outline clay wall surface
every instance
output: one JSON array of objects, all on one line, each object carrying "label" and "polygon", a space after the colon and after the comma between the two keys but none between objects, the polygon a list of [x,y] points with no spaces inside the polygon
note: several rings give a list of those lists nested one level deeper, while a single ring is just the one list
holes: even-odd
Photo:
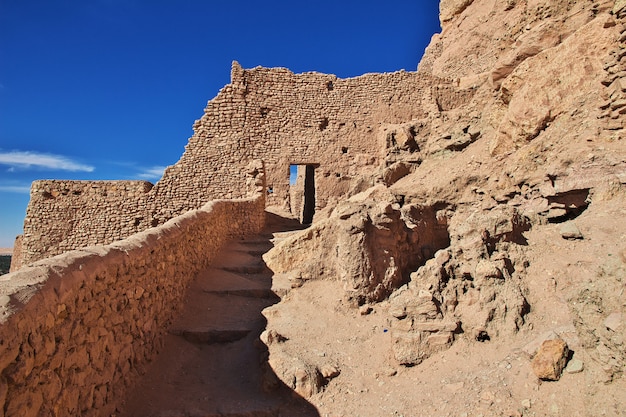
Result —
[{"label": "clay wall surface", "polygon": [[96,246],[70,252],[38,262],[2,277],[0,291],[0,415],[25,417],[48,416],[108,416],[114,414],[117,401],[159,349],[161,337],[175,315],[187,286],[196,273],[208,266],[225,241],[238,236],[260,232],[265,222],[264,200],[262,195],[255,198],[234,201],[218,200],[171,220],[165,224],[107,246]]},{"label": "clay wall surface", "polygon": [[267,196],[267,205],[277,205],[289,210],[289,164],[315,164],[315,197],[318,210],[338,200],[347,193],[358,175],[374,175],[384,168],[387,144],[379,138],[381,126],[427,117],[428,110],[445,101],[441,91],[456,95],[449,82],[431,75],[404,71],[382,74],[367,74],[356,78],[340,79],[333,75],[314,73],[295,74],[284,68],[257,68],[244,70],[234,61],[230,84],[226,86],[208,103],[203,116],[194,123],[194,131],[180,160],[166,170],[162,179],[152,188],[146,182],[103,182],[39,181],[34,183],[24,225],[23,264],[92,244],[106,244],[159,224],[217,198],[243,198],[258,187],[254,179],[257,171],[250,164],[259,160],[264,161],[267,184],[274,191]]},{"label": "clay wall surface", "polygon": [[10,272],[16,271],[22,264],[22,243],[23,235],[19,235],[15,238],[14,245],[11,260]]},{"label": "clay wall surface", "polygon": [[22,256],[25,263],[86,246],[98,244],[107,244],[124,238],[150,227],[149,208],[146,204],[147,198],[146,194],[152,187],[151,183],[144,181],[78,181],[42,180],[33,182],[24,225],[24,232],[22,244]]},{"label": "clay wall surface", "polygon": [[[155,187],[154,194],[168,193],[173,197],[159,206],[163,210],[179,211],[199,203],[210,196],[239,197],[245,194],[245,167],[250,160],[261,159],[265,162],[268,187],[272,187],[273,193],[268,196],[268,205],[278,205],[289,209],[289,164],[311,164],[316,166],[316,200],[319,208],[323,208],[330,199],[340,197],[348,191],[351,179],[357,174],[377,171],[385,156],[385,145],[379,141],[378,128],[383,123],[398,123],[425,116],[426,103],[433,103],[431,85],[436,83],[433,77],[405,71],[386,74],[367,74],[356,78],[340,79],[333,75],[314,73],[295,74],[286,69],[276,68],[257,68],[244,71],[237,63],[233,63],[232,80],[207,106],[204,116],[194,124],[194,133],[180,161],[166,172],[163,178]],[[189,206],[179,204],[184,199]]]}]

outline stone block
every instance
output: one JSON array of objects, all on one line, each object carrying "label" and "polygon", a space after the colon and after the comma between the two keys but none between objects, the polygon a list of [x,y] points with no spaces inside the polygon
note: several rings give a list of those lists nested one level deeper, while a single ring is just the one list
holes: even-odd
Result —
[{"label": "stone block", "polygon": [[560,379],[563,370],[569,358],[569,349],[566,343],[561,339],[553,339],[544,341],[532,361],[532,368],[535,374],[539,379],[556,381]]},{"label": "stone block", "polygon": [[570,240],[583,239],[583,235],[578,228],[574,222],[569,221],[562,224],[560,228],[560,233],[562,238]]}]

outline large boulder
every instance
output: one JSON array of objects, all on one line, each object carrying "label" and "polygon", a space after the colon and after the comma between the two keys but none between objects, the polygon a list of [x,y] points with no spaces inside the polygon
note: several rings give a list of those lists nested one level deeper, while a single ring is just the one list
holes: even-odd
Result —
[{"label": "large boulder", "polygon": [[377,186],[338,205],[329,218],[314,224],[309,228],[280,242],[263,257],[268,266],[276,274],[287,274],[300,281],[315,279],[339,280],[343,283],[346,298],[359,305],[383,300],[396,289],[407,282],[409,273],[421,265],[439,249],[449,244],[445,217],[440,215],[435,207],[404,204],[384,186]]}]

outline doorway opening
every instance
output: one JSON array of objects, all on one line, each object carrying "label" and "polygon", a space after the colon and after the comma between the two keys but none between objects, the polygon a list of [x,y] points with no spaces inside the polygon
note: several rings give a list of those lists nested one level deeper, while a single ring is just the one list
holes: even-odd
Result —
[{"label": "doorway opening", "polygon": [[292,214],[296,215],[302,224],[312,224],[315,212],[315,165],[311,164],[304,164],[298,165],[294,164],[290,166],[290,202]]}]

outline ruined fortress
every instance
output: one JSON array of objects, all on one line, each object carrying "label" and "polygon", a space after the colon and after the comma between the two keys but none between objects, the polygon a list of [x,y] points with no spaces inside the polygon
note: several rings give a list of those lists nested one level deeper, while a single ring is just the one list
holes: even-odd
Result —
[{"label": "ruined fortress", "polygon": [[[113,407],[128,380],[129,362],[141,364],[152,356],[193,272],[206,267],[224,241],[261,230],[265,206],[278,206],[308,224],[312,221],[315,212],[395,175],[389,169],[400,154],[407,154],[398,168],[402,177],[421,162],[418,156],[409,156],[417,150],[403,121],[425,118],[429,111],[446,111],[470,99],[472,90],[461,91],[448,80],[417,72],[370,74],[350,79],[316,73],[295,74],[284,68],[245,70],[233,62],[230,82],[207,106],[203,117],[194,123],[194,132],[179,162],[167,168],[161,180],[155,185],[144,181],[34,181],[22,236],[17,239],[13,257],[10,292],[6,292],[4,335],[7,363],[26,354],[30,358],[24,368],[4,370],[21,383],[12,385],[7,400],[7,416],[29,405],[36,408],[53,399],[57,402],[55,415],[70,415],[81,409]],[[56,388],[74,375],[90,382],[88,392],[62,390]],[[39,369],[56,375],[43,391],[27,393],[32,383],[42,384]],[[291,186],[290,166],[297,165],[301,180]],[[38,338],[21,344],[19,334],[27,340],[32,329],[37,329]],[[139,333],[141,350],[127,345]],[[98,300],[104,298],[112,301],[102,306]]]},{"label": "ruined fortress", "polygon": [[[317,73],[295,74],[285,68],[243,68],[234,61],[230,81],[206,107],[180,160],[154,185],[144,181],[35,181],[21,236],[16,241],[11,273],[0,278],[0,416],[111,416],[160,350],[193,278],[214,264],[226,243],[261,232],[274,212],[286,213],[311,227],[275,241],[261,259],[274,276],[271,291],[286,297],[263,313],[268,325],[261,339],[268,349],[268,363],[284,385],[329,415],[377,416],[389,397],[397,408],[383,415],[408,415],[418,408],[426,415],[443,415],[444,409],[468,410],[469,415],[598,415],[624,414],[626,296],[626,211],[626,0],[441,0],[442,33],[434,35],[416,72],[368,74],[348,79]],[[564,348],[548,362],[549,376],[534,367],[546,340]],[[298,166],[298,181],[290,185],[291,167]],[[316,327],[302,310],[314,308]],[[567,384],[540,382],[559,379],[564,372]],[[579,365],[565,372],[566,362]]]},{"label": "ruined fortress", "polygon": [[[167,168],[161,180],[155,185],[142,181],[38,181],[33,184],[22,237],[17,245],[14,267],[85,246],[110,243],[155,226],[215,199],[247,197],[259,187],[266,188],[266,205],[283,207],[310,224],[314,212],[340,200],[356,187],[355,181],[363,175],[382,173],[387,164],[391,164],[398,145],[387,131],[387,126],[425,117],[431,109],[449,110],[453,106],[459,106],[471,96],[471,91],[460,91],[447,80],[416,72],[399,72],[387,74],[370,74],[350,79],[339,79],[335,76],[316,73],[294,74],[286,69],[257,68],[244,71],[235,61],[232,66],[231,81],[206,107],[203,117],[194,123],[194,132],[179,162]],[[289,179],[291,165],[298,165],[307,177],[302,185],[301,201],[291,197]],[[254,179],[264,169],[265,183]],[[308,218],[302,218],[305,210]]]}]

